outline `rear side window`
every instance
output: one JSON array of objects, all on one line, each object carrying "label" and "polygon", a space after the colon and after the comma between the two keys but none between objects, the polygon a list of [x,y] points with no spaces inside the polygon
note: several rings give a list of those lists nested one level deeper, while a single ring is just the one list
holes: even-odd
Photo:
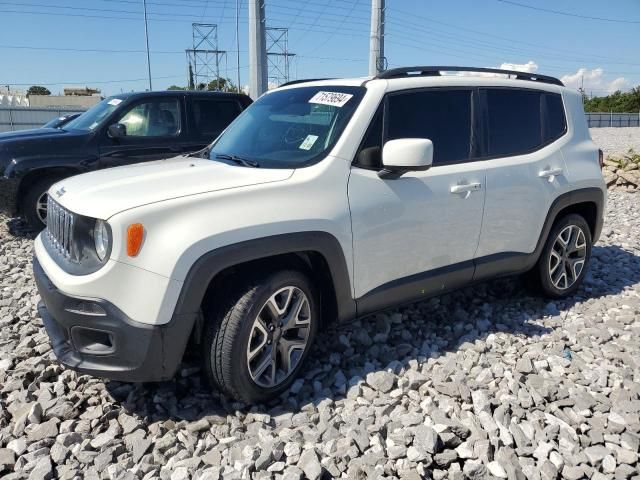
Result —
[{"label": "rear side window", "polygon": [[430,139],[434,146],[434,165],[461,162],[469,159],[471,150],[472,126],[471,90],[430,90],[396,94],[391,95],[388,100],[387,117],[387,131],[386,140],[391,140],[405,138],[423,138]]},{"label": "rear side window", "polygon": [[200,135],[207,136],[216,136],[222,132],[241,112],[241,108],[238,102],[233,100],[195,99],[192,102],[193,115],[196,129]]},{"label": "rear side window", "polygon": [[544,143],[549,143],[561,137],[566,131],[566,120],[562,98],[560,94],[548,93],[542,93],[543,131],[543,139]]},{"label": "rear side window", "polygon": [[542,144],[541,97],[541,92],[530,90],[486,89],[486,95],[488,122],[488,156],[505,156],[521,154],[535,149]]}]

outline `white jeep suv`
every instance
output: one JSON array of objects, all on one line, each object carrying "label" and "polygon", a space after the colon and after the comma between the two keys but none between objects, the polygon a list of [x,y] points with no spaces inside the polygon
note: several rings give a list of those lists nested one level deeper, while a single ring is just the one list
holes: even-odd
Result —
[{"label": "white jeep suv", "polygon": [[580,95],[552,77],[511,71],[454,67],[418,67],[389,70],[373,78],[298,82],[268,92],[243,113],[205,150],[195,155],[84,174],[58,182],[50,189],[47,228],[35,241],[34,271],[42,300],[40,312],[56,355],[64,365],[82,372],[127,381],[160,381],[173,377],[187,348],[201,348],[204,372],[215,387],[244,402],[266,401],[286,389],[299,371],[318,332],[331,321],[343,322],[403,303],[414,302],[496,276],[530,272],[546,295],[559,298],[574,293],[586,273],[592,246],[601,231],[606,192],[597,149],[589,135]]}]

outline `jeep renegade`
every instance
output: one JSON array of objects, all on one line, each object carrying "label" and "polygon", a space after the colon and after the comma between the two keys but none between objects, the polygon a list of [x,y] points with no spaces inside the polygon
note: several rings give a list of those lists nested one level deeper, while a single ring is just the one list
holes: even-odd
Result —
[{"label": "jeep renegade", "polygon": [[204,372],[214,387],[248,404],[273,398],[287,388],[299,372],[318,332],[331,321],[342,322],[396,305],[413,302],[498,276],[529,272],[546,295],[556,298],[574,294],[586,273],[593,244],[601,233],[606,193],[599,152],[590,137],[580,95],[552,77],[511,71],[454,67],[418,67],[389,70],[374,78],[313,81],[288,85],[266,93],[239,116],[211,145],[200,154],[88,173],[63,180],[50,188],[47,227],[35,241],[34,271],[42,301],[39,310],[56,355],[64,365],[85,373],[127,381],[158,381],[172,378],[187,348],[201,348]]}]

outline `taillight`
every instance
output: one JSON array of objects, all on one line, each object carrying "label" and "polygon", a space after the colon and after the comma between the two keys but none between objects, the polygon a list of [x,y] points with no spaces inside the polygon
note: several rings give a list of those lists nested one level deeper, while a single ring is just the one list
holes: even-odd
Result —
[{"label": "taillight", "polygon": [[599,165],[601,169],[602,170],[604,166],[604,154],[601,148],[598,150],[599,158]]}]

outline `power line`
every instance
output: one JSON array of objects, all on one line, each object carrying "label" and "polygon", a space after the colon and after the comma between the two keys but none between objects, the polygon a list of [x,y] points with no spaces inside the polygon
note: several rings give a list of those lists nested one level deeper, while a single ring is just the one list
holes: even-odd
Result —
[{"label": "power line", "polygon": [[[495,52],[502,52],[512,55],[517,55],[522,56],[523,54],[571,63],[590,63],[594,61],[594,58],[588,57],[581,57],[549,54],[544,51],[534,51],[534,53],[528,53],[522,48],[504,46],[478,39],[471,39],[471,42],[463,40],[467,37],[446,32],[435,32],[425,29],[419,25],[409,21],[398,22],[390,20],[389,24],[401,27],[405,32],[407,24],[411,26],[413,32],[419,32],[424,35],[431,37],[428,41],[430,45],[442,45],[444,52],[453,51],[457,49],[451,45],[458,45],[465,48],[462,52],[467,54],[467,48],[471,48],[474,55],[487,57],[476,52],[480,50]],[[622,62],[608,58],[601,60],[605,63],[612,64],[632,65],[631,66],[640,65],[636,63]],[[409,36],[398,33],[390,32],[389,35],[413,41],[416,41],[415,35]],[[444,41],[441,37],[445,37]]]},{"label": "power line", "polygon": [[[460,31],[470,32],[474,34],[506,41],[507,42],[530,46],[537,48],[541,48],[547,51],[553,51],[564,52],[571,56],[582,53],[576,51],[564,49],[560,49],[556,46],[551,47],[512,38],[497,35],[453,24],[422,15],[407,11],[396,9],[391,10],[388,6],[387,10],[409,17],[414,20],[416,19],[425,20],[429,22],[444,26],[446,28],[453,30],[453,33],[431,26],[428,29],[438,32],[443,32],[443,34],[455,38],[467,38],[475,42],[480,41],[486,44],[501,45],[485,40],[479,40],[473,37],[461,35]],[[594,55],[589,55],[590,60],[592,57],[601,58],[604,62],[609,63],[612,59],[609,55],[605,56]],[[403,19],[402,22],[407,23],[412,23],[419,29],[424,29],[423,25]]]},{"label": "power line", "polygon": [[496,1],[514,6],[525,8],[538,11],[571,17],[592,20],[611,22],[617,23],[634,24],[640,24],[640,20],[632,20],[614,19],[610,18],[589,16],[567,12],[543,8],[524,4],[509,0],[496,0]]},{"label": "power line", "polygon": [[[41,51],[56,51],[80,53],[112,53],[135,54],[144,53],[146,50],[122,49],[108,49],[88,48],[84,49],[61,47],[44,47],[20,45],[0,44],[0,49],[21,49]],[[302,55],[295,55],[300,57],[317,60],[325,60],[351,62],[366,62],[366,59],[341,57]],[[184,50],[177,50],[173,51],[165,50],[150,50],[154,54],[175,54],[184,55]],[[237,50],[226,50],[230,53],[237,53]],[[248,53],[244,50],[240,50],[239,53]]]}]

